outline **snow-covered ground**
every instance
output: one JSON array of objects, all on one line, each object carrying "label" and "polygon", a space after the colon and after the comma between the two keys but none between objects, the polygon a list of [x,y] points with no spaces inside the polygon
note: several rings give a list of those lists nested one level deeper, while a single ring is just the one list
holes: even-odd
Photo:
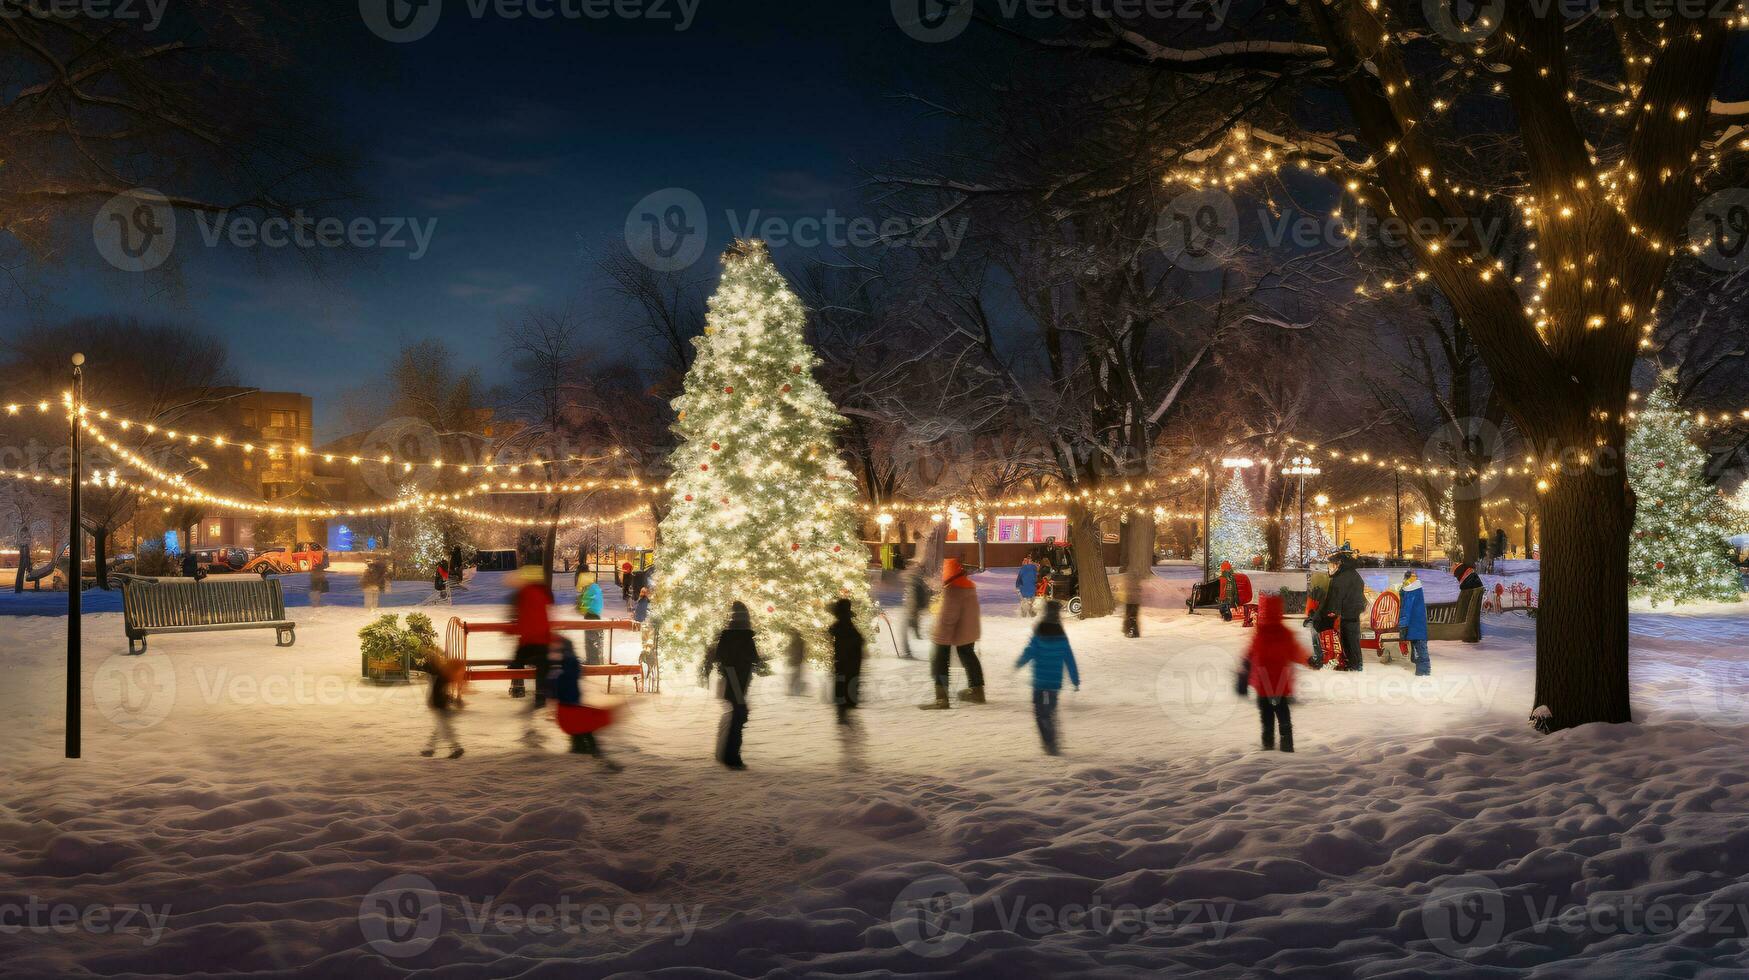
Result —
[{"label": "snow-covered ground", "polygon": [[[743,774],[710,761],[720,706],[682,669],[669,669],[661,695],[638,695],[602,741],[627,767],[617,775],[564,752],[556,730],[535,750],[518,743],[526,717],[498,684],[476,689],[458,720],[467,755],[456,761],[418,757],[430,724],[419,687],[374,687],[358,679],[357,629],[367,620],[352,579],[336,574],[329,606],[307,609],[301,576],[287,577],[299,641],[276,650],[270,632],[155,637],[146,657],[126,657],[119,612],[93,611],[84,620],[85,759],[61,760],[65,625],[53,614],[66,597],[0,594],[0,709],[7,721],[0,790],[0,975],[398,976],[442,967],[444,977],[645,975],[668,967],[692,975],[1452,975],[1724,976],[1749,968],[1749,604],[1634,613],[1636,726],[1594,726],[1539,738],[1529,728],[1532,625],[1519,614],[1486,618],[1482,644],[1433,643],[1434,677],[1417,680],[1401,661],[1352,674],[1301,672],[1294,755],[1258,751],[1255,708],[1232,691],[1245,629],[1181,607],[1194,569],[1162,566],[1139,641],[1120,638],[1116,619],[1070,624],[1084,690],[1063,695],[1064,756],[1039,753],[1025,676],[1010,669],[1030,627],[1015,617],[1009,570],[982,574],[989,705],[918,713],[929,686],[925,662],[895,659],[890,635],[875,637],[863,709],[848,729],[815,697],[787,697],[782,673],[756,683]],[[507,588],[488,575],[454,613],[494,619]],[[389,602],[409,605],[427,590],[405,585]],[[114,597],[87,595],[87,609],[115,610]],[[1434,601],[1455,585],[1429,574]]]}]

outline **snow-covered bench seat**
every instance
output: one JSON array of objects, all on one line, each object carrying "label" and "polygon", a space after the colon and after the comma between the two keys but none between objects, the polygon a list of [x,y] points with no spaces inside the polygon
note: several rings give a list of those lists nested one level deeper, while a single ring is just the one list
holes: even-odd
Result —
[{"label": "snow-covered bench seat", "polygon": [[186,633],[259,629],[275,629],[277,646],[286,647],[295,644],[295,623],[287,619],[281,582],[252,576],[239,576],[216,581],[187,579],[159,580],[132,579],[123,582],[124,628],[132,655],[146,652],[148,635],[164,633]]}]

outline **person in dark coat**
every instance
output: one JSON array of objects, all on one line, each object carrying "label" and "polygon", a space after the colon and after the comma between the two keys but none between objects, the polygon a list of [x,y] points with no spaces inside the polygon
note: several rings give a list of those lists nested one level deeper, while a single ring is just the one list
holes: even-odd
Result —
[{"label": "person in dark coat", "polygon": [[834,701],[839,724],[849,724],[849,710],[857,707],[865,644],[863,635],[854,622],[853,606],[849,598],[841,598],[835,601],[831,609],[834,619],[829,628],[833,646]]},{"label": "person in dark coat", "polygon": [[[545,685],[557,703],[562,706],[582,707],[583,703],[583,668],[570,639],[559,637],[549,647]],[[593,732],[575,732],[570,735],[572,753],[595,756],[605,768],[611,771],[620,771],[621,766],[604,755]]]},{"label": "person in dark coat", "polygon": [[769,673],[769,667],[758,651],[748,609],[742,602],[732,603],[729,622],[707,652],[702,665],[701,681],[708,683],[712,671],[720,673],[720,696],[727,706],[720,729],[717,760],[729,769],[742,770],[746,768],[741,755],[743,730],[749,718],[748,693],[753,677]]},{"label": "person in dark coat", "polygon": [[1238,602],[1238,590],[1235,573],[1229,561],[1223,560],[1219,565],[1217,578],[1219,585],[1219,613],[1224,621],[1232,621],[1232,609]]},{"label": "person in dark coat", "polygon": [[1340,617],[1339,634],[1344,663],[1341,669],[1356,671],[1363,669],[1360,641],[1361,621],[1366,606],[1364,582],[1358,572],[1355,557],[1347,552],[1339,552],[1331,555],[1331,577],[1324,602],[1319,608],[1320,630],[1329,629],[1333,617]]},{"label": "person in dark coat", "polygon": [[205,578],[206,574],[197,557],[191,552],[186,552],[181,558],[181,576],[198,581]]},{"label": "person in dark coat", "polygon": [[1283,622],[1283,602],[1278,594],[1263,594],[1259,599],[1255,632],[1247,652],[1247,677],[1249,685],[1256,692],[1261,724],[1262,748],[1267,751],[1277,748],[1276,734],[1279,726],[1281,752],[1294,752],[1290,703],[1294,687],[1293,671],[1295,666],[1306,662],[1306,655]]}]

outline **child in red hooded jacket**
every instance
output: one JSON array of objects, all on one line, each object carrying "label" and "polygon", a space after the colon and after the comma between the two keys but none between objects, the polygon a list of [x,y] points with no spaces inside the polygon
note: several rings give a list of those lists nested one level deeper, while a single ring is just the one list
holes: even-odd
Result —
[{"label": "child in red hooded jacket", "polygon": [[1249,686],[1256,691],[1262,729],[1262,746],[1265,751],[1276,748],[1276,730],[1279,724],[1281,752],[1293,752],[1293,732],[1289,705],[1293,692],[1293,673],[1295,665],[1307,663],[1307,656],[1283,620],[1283,602],[1278,594],[1263,594],[1259,599],[1256,628],[1247,655]]}]

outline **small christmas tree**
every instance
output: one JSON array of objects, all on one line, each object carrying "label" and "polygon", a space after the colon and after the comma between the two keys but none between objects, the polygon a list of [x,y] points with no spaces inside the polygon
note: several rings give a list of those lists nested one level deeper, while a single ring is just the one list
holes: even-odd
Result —
[{"label": "small christmas tree", "polygon": [[1292,516],[1284,524],[1284,563],[1290,567],[1311,567],[1320,562],[1337,547],[1330,539],[1327,522],[1309,512],[1304,521],[1304,549],[1301,548],[1301,529],[1297,516]]},{"label": "small christmas tree", "polygon": [[1251,495],[1241,473],[1236,471],[1222,492],[1218,509],[1211,521],[1210,535],[1211,563],[1216,568],[1222,560],[1230,562],[1236,570],[1257,567],[1260,563],[1267,563],[1268,549],[1264,529],[1254,510]]},{"label": "small christmas tree", "polygon": [[709,305],[705,335],[696,339],[697,355],[675,403],[679,444],[671,455],[671,508],[660,528],[660,572],[652,616],[660,626],[662,655],[683,661],[699,658],[725,624],[733,600],[746,603],[768,656],[791,629],[800,633],[817,660],[830,654],[824,631],[829,622],[828,605],[842,595],[851,598],[858,623],[869,624],[874,616],[867,575],[868,555],[856,532],[856,482],[835,451],[834,435],[845,422],[810,373],[818,360],[803,337],[804,310],[760,242],[738,243],[725,254],[722,279]]},{"label": "small christmas tree", "polygon": [[1735,601],[1740,595],[1739,580],[1727,550],[1728,522],[1721,497],[1702,477],[1707,457],[1689,438],[1690,419],[1675,405],[1673,383],[1667,376],[1652,393],[1629,435],[1626,448],[1628,479],[1637,499],[1635,526],[1630,544],[1629,569],[1633,594],[1676,603],[1699,600]]}]

